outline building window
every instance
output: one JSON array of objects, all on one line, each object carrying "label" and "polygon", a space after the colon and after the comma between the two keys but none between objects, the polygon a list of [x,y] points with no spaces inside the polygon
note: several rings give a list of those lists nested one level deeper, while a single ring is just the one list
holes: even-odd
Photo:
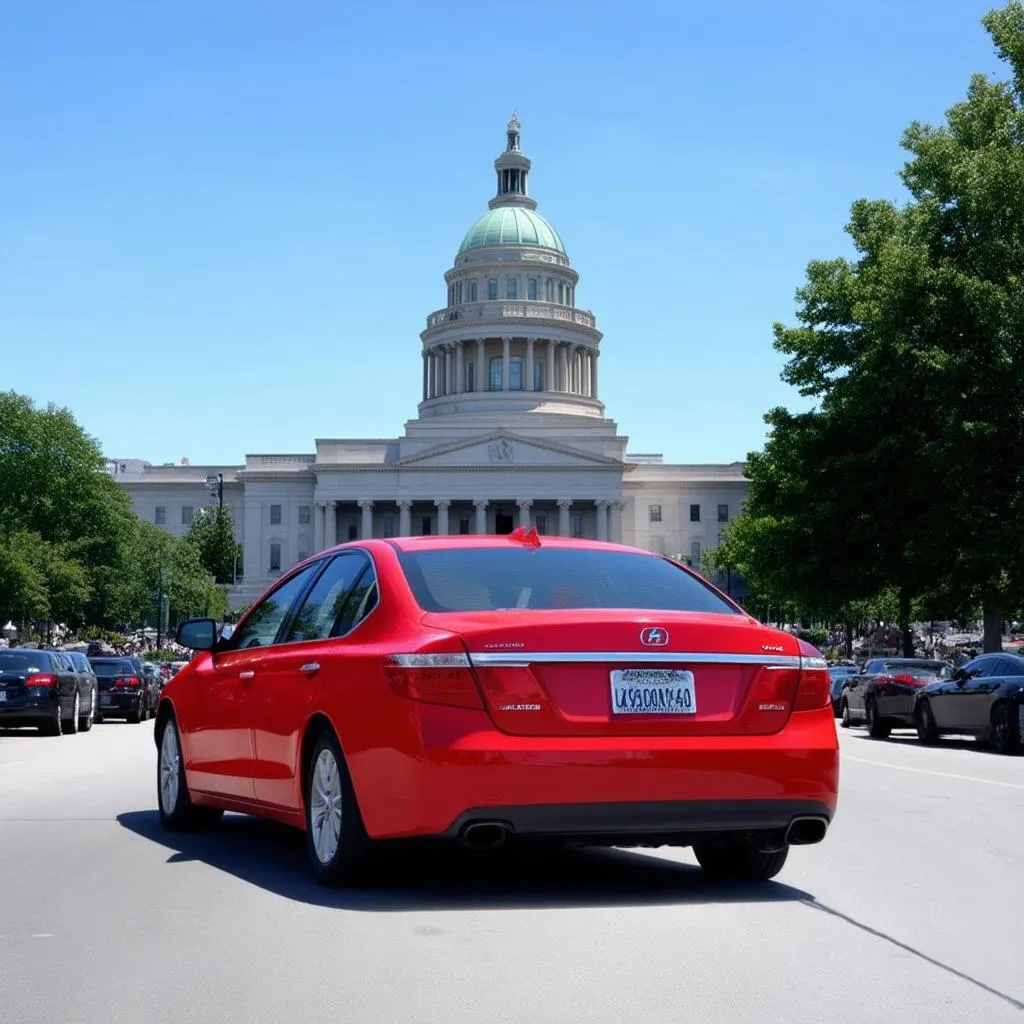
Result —
[{"label": "building window", "polygon": [[571,517],[571,536],[574,538],[583,538],[583,529],[582,514],[573,514]]},{"label": "building window", "polygon": [[475,390],[475,362],[468,362],[465,370],[466,378],[466,390],[470,392]]},{"label": "building window", "polygon": [[558,300],[559,304],[564,304],[565,300],[565,287],[564,282],[558,281]]},{"label": "building window", "polygon": [[523,390],[523,361],[521,357],[512,357],[510,360],[510,373],[509,388],[516,391]]},{"label": "building window", "polygon": [[478,285],[476,279],[469,281],[469,301],[474,302],[478,301]]},{"label": "building window", "polygon": [[728,504],[719,504],[717,508],[717,521],[720,523],[729,523],[729,508]]},{"label": "building window", "polygon": [[506,278],[506,297],[509,299],[517,299],[517,279],[513,277]]},{"label": "building window", "polygon": [[547,279],[545,282],[545,296],[547,302],[554,302],[554,283],[552,279]]},{"label": "building window", "polygon": [[311,507],[308,505],[301,505],[298,510],[298,521],[300,525],[308,525],[311,521]]},{"label": "building window", "polygon": [[689,518],[691,522],[698,523],[701,521],[701,506],[698,504],[690,504],[689,509]]},{"label": "building window", "polygon": [[432,521],[430,515],[422,517],[421,523],[421,535],[426,536],[430,536],[432,533]]},{"label": "building window", "polygon": [[348,525],[347,532],[347,540],[352,541],[358,539],[358,526],[354,525]]},{"label": "building window", "polygon": [[155,525],[166,525],[166,507],[162,506],[155,507],[154,520]]},{"label": "building window", "polygon": [[690,560],[693,567],[699,569],[701,562],[701,543],[696,541],[691,543],[690,548]]},{"label": "building window", "polygon": [[493,300],[497,299],[498,295],[498,282],[497,278],[492,278],[488,280],[488,299]]},{"label": "building window", "polygon": [[394,517],[391,515],[385,515],[383,518],[383,536],[387,538],[393,537],[395,535],[394,528]]},{"label": "building window", "polygon": [[282,521],[282,506],[279,504],[272,504],[270,507],[270,525],[280,525]]},{"label": "building window", "polygon": [[527,300],[537,300],[538,290],[537,286],[538,283],[536,278],[529,278],[527,282]]},{"label": "building window", "polygon": [[545,514],[537,514],[535,518],[535,522],[537,533],[542,535],[547,533],[547,523]]},{"label": "building window", "polygon": [[182,525],[188,525],[192,522],[194,515],[194,506],[182,506],[181,513],[181,521]]},{"label": "building window", "polygon": [[461,281],[456,283],[455,288],[455,303],[458,305],[463,303],[463,284]]},{"label": "building window", "polygon": [[281,572],[281,543],[274,542],[270,544],[270,572]]},{"label": "building window", "polygon": [[502,388],[502,357],[492,357],[489,366],[489,390],[494,391],[500,391]]},{"label": "building window", "polygon": [[655,523],[660,523],[662,520],[662,506],[659,504],[649,505],[649,521]]},{"label": "building window", "polygon": [[467,516],[459,519],[459,535],[470,535],[470,520]]},{"label": "building window", "polygon": [[534,376],[533,387],[535,391],[544,391],[544,363],[538,359],[534,363]]}]

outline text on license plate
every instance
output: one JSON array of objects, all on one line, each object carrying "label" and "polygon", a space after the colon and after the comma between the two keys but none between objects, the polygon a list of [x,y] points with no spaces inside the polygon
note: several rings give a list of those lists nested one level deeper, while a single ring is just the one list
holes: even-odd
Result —
[{"label": "text on license plate", "polygon": [[613,714],[696,714],[695,677],[690,670],[634,668],[611,671],[611,699]]}]

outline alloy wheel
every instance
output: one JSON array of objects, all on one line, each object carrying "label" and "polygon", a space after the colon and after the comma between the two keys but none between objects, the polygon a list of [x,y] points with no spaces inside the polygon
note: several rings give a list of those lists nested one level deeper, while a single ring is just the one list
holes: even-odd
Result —
[{"label": "alloy wheel", "polygon": [[180,751],[176,731],[172,723],[168,722],[164,729],[161,740],[159,770],[160,798],[163,811],[170,816],[175,810],[178,802],[180,773]]},{"label": "alloy wheel", "polygon": [[337,852],[341,838],[343,793],[339,766],[331,749],[322,749],[315,763],[310,782],[310,824],[314,850],[319,861],[325,865],[331,863]]}]

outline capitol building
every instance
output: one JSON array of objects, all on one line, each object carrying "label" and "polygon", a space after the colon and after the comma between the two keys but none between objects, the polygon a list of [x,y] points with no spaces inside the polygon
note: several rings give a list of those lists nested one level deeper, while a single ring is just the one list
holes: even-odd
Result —
[{"label": "capitol building", "polygon": [[523,525],[547,534],[618,541],[689,560],[696,566],[740,508],[746,492],[743,464],[711,465],[666,464],[660,455],[629,453],[628,440],[606,414],[600,389],[603,337],[594,313],[576,304],[580,278],[557,231],[539,211],[529,189],[531,162],[521,149],[520,124],[514,115],[507,127],[505,148],[495,161],[496,189],[485,213],[469,228],[446,275],[446,305],[428,315],[421,335],[422,391],[416,413],[397,438],[321,438],[310,453],[249,454],[242,465],[153,464],[138,458],[110,459],[109,470],[129,494],[138,515],[177,534],[184,533],[197,510],[217,500],[217,487],[231,510],[243,555],[231,597],[234,607],[249,603],[291,565],[328,546],[360,538],[434,534],[501,534]]}]

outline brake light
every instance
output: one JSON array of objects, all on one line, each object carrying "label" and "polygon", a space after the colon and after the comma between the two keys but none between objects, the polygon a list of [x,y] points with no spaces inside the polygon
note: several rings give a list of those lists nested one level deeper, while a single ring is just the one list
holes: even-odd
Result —
[{"label": "brake light", "polygon": [[131,687],[138,686],[140,683],[138,676],[128,676],[119,681],[121,686]]},{"label": "brake light", "polygon": [[809,656],[805,653],[801,653],[798,689],[794,706],[794,711],[816,710],[830,705],[831,701],[830,687],[831,681],[826,660],[815,651],[815,656]]},{"label": "brake light", "polygon": [[419,702],[479,710],[485,710],[467,654],[455,653],[420,654],[396,654],[384,658],[384,673],[390,687],[398,696]]},{"label": "brake light", "polygon": [[28,676],[27,683],[28,686],[37,687],[52,687],[58,683],[58,678],[55,674],[41,673]]}]

